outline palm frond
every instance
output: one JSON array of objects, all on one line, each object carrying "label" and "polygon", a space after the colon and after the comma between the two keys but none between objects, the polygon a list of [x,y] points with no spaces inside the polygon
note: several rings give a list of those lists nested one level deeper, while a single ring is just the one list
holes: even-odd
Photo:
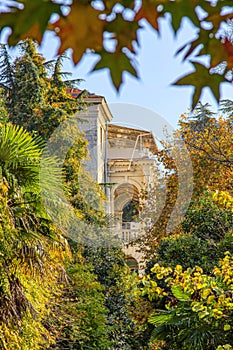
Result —
[{"label": "palm frond", "polygon": [[231,114],[233,113],[233,101],[228,99],[224,99],[226,100],[221,100],[220,102],[220,106],[219,110],[224,113]]}]

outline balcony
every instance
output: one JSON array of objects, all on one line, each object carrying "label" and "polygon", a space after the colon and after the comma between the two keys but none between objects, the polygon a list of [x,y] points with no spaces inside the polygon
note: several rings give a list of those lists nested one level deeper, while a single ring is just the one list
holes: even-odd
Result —
[{"label": "balcony", "polygon": [[140,236],[141,232],[141,227],[140,223],[130,222],[123,222],[121,226],[122,226],[120,230],[119,227],[114,229],[115,234],[120,240],[121,242],[125,244],[130,243],[134,241]]}]

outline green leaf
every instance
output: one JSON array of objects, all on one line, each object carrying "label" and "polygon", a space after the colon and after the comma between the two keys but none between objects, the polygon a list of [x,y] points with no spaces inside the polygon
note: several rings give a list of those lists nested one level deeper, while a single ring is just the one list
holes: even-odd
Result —
[{"label": "green leaf", "polygon": [[208,316],[209,314],[209,312],[207,311],[203,311],[199,313],[199,318],[202,319]]},{"label": "green leaf", "polygon": [[194,109],[197,104],[198,103],[201,96],[202,91],[205,87],[209,87],[217,101],[219,101],[220,97],[220,93],[219,89],[222,82],[226,82],[225,77],[218,74],[211,74],[209,73],[209,69],[199,63],[192,62],[195,68],[195,71],[190,74],[188,74],[179,79],[172,84],[173,85],[193,86],[195,89],[194,88],[194,93],[192,97],[192,108]]},{"label": "green leaf", "polygon": [[196,56],[198,56],[202,54],[206,54],[208,53],[207,50],[208,44],[210,40],[210,35],[211,31],[201,29],[199,33],[197,38],[187,43],[177,50],[176,55],[179,54],[187,48],[189,47],[184,56],[183,59],[184,60],[190,56],[194,51],[194,50],[198,49],[198,51],[196,54]]},{"label": "green leaf", "polygon": [[124,47],[128,48],[131,52],[135,53],[132,43],[135,42],[138,44],[138,39],[137,32],[141,27],[137,22],[133,21],[128,21],[123,18],[122,14],[118,13],[113,21],[110,22],[106,22],[105,29],[107,31],[111,33],[113,33],[113,37],[117,40],[118,44],[117,47],[121,49]]},{"label": "green leaf", "polygon": [[172,313],[164,311],[165,310],[159,310],[160,312],[160,314],[158,314],[154,315],[149,318],[149,323],[153,324],[158,325],[165,323],[166,323],[171,320],[174,316]]},{"label": "green leaf", "polygon": [[129,58],[122,52],[117,52],[113,53],[105,51],[102,51],[99,53],[101,57],[100,59],[95,66],[92,71],[94,71],[99,70],[104,68],[108,68],[110,72],[112,81],[116,89],[119,90],[122,80],[123,72],[125,71],[129,72],[133,76],[137,77],[137,73],[135,69],[132,65]]},{"label": "green leaf", "polygon": [[224,327],[224,331],[229,331],[231,328],[232,327],[228,324],[225,324]]},{"label": "green leaf", "polygon": [[[103,1],[105,8],[105,13],[109,14],[111,13],[113,9],[116,4],[116,1],[114,0],[103,0]],[[119,3],[123,6],[124,6],[125,10],[127,8],[133,9],[135,4],[134,5],[134,0],[124,0]]]},{"label": "green leaf", "polygon": [[[48,25],[51,15],[55,13],[61,14],[60,5],[56,4],[50,0],[22,0],[17,4],[23,4],[23,9],[19,9],[18,7],[11,7],[11,11],[5,13],[1,13],[0,22],[0,28],[1,30],[6,27],[10,27],[12,29],[12,33],[10,36],[8,41],[9,45],[16,45],[29,31],[32,38],[40,41],[42,38],[42,36]],[[30,32],[33,27],[33,32]]]},{"label": "green leaf", "polygon": [[200,23],[195,11],[196,5],[200,5],[200,1],[194,0],[179,0],[177,1],[168,1],[170,2],[164,4],[164,7],[163,12],[170,12],[172,16],[172,26],[175,32],[176,33],[179,28],[180,28],[182,20],[184,17],[188,17],[192,22],[195,26],[199,27]]},{"label": "green leaf", "polygon": [[183,292],[183,291],[180,287],[176,286],[173,286],[171,287],[173,295],[180,301],[189,301],[191,300],[190,295],[187,295],[189,294]]},{"label": "green leaf", "polygon": [[[210,18],[213,25],[215,21],[212,21],[214,17],[217,19],[217,16],[221,21],[221,19],[226,20],[225,15],[225,14],[220,15],[223,11],[222,12],[223,8],[228,7],[232,7],[232,0],[221,0],[216,2],[214,7],[213,5],[212,7],[212,3],[207,1],[201,1],[203,2],[199,5],[203,8],[202,9],[208,13],[208,16],[204,19],[208,21]],[[214,25],[213,29],[215,33],[217,28],[215,25]],[[227,11],[227,15],[231,16],[231,13]],[[219,24],[218,27],[219,29]]]}]

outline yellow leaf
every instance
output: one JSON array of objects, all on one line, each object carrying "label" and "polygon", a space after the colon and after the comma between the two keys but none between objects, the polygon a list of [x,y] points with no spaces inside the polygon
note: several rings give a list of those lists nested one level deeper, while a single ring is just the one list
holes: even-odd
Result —
[{"label": "yellow leaf", "polygon": [[224,331],[229,331],[231,328],[232,327],[228,324],[225,324],[224,327]]},{"label": "yellow leaf", "polygon": [[179,274],[182,273],[182,266],[180,265],[176,265],[175,269],[175,273]]},{"label": "yellow leaf", "polygon": [[21,40],[23,40],[29,38],[31,38],[35,40],[36,40],[40,45],[43,37],[43,33],[42,35],[39,25],[39,23],[34,23],[33,25],[28,31],[23,34],[22,33]]},{"label": "yellow leaf", "polygon": [[103,33],[105,22],[104,20],[99,19],[100,11],[96,10],[89,4],[83,4],[75,1],[71,7],[71,11],[66,17],[62,17],[52,25],[52,28],[60,39],[61,43],[58,53],[62,54],[66,49],[71,48],[73,49],[73,61],[77,64],[81,59],[86,50],[89,49],[96,51],[100,50],[102,48],[103,38]]},{"label": "yellow leaf", "polygon": [[207,288],[209,289],[204,289],[202,292],[202,297],[205,299],[208,297],[211,292],[211,289]]},{"label": "yellow leaf", "polygon": [[145,18],[148,22],[154,29],[159,30],[158,23],[158,18],[162,15],[158,12],[157,7],[159,5],[157,1],[149,0],[141,2],[143,3],[140,9],[136,15],[135,20],[138,21],[141,19]]},{"label": "yellow leaf", "polygon": [[211,304],[215,299],[215,296],[214,295],[210,295],[207,300],[207,304]]}]

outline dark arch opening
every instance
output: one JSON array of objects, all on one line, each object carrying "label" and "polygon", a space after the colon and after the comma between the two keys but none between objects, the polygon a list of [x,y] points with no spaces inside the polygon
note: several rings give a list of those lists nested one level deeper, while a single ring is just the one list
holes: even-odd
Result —
[{"label": "dark arch opening", "polygon": [[136,272],[138,274],[139,267],[138,263],[136,259],[132,257],[127,257],[126,256],[125,261],[131,272]]},{"label": "dark arch opening", "polygon": [[122,222],[134,222],[138,219],[139,213],[138,207],[139,205],[138,201],[134,200],[130,200],[132,201],[127,202],[124,206],[122,210]]}]

